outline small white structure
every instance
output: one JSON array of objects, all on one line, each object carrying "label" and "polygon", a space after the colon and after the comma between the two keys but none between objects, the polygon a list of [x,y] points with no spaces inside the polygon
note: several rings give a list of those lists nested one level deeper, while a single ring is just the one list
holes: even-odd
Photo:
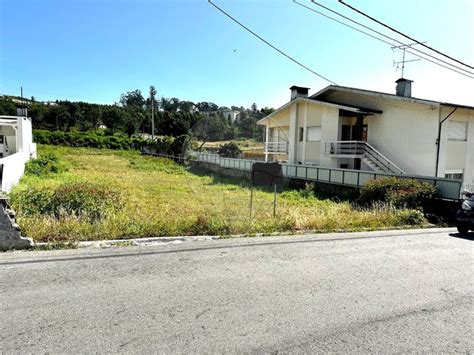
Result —
[{"label": "small white structure", "polygon": [[225,110],[221,112],[226,119],[230,119],[232,123],[234,123],[239,115],[240,115],[240,112],[236,110]]},{"label": "small white structure", "polygon": [[24,172],[26,162],[31,158],[36,158],[36,146],[33,142],[32,126],[30,118],[26,117],[12,116],[0,116],[0,192],[8,192],[14,185],[18,183]]},{"label": "small white structure", "polygon": [[465,187],[474,186],[474,107],[443,102],[415,98],[411,96],[412,81],[402,78],[397,80],[396,94],[392,94],[342,86],[331,85],[312,95],[308,95],[309,88],[292,86],[290,101],[257,123],[266,127],[266,142],[265,149],[266,159],[286,161],[292,164],[301,164],[332,168],[340,168],[400,174],[419,175],[451,178],[462,180]]}]

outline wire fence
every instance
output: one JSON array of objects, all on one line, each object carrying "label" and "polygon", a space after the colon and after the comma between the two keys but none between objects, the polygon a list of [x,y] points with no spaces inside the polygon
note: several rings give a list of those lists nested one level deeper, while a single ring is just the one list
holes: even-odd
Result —
[{"label": "wire fence", "polygon": [[[453,200],[457,200],[461,197],[462,181],[453,179],[426,176],[412,175],[403,175],[375,172],[351,170],[352,169],[327,168],[302,165],[282,164],[283,175],[288,178],[294,178],[314,182],[319,182],[356,187],[362,187],[367,181],[389,177],[395,177],[403,179],[413,179],[431,184],[437,187],[439,193],[442,198]],[[256,160],[232,158],[225,158],[215,154],[196,152],[190,152],[188,156],[191,160],[218,165],[223,168],[240,170],[241,171],[251,171],[253,163],[260,162]]]}]

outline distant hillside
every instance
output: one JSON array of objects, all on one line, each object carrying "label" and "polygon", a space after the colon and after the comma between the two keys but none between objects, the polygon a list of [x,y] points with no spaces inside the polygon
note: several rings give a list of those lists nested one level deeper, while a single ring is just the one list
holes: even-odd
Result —
[{"label": "distant hillside", "polygon": [[26,105],[35,129],[41,129],[63,131],[78,130],[83,131],[103,129],[110,133],[122,132],[130,136],[137,134],[152,134],[152,107],[154,112],[154,135],[178,136],[192,132],[198,135],[204,140],[214,141],[241,138],[252,138],[260,140],[264,137],[261,128],[256,125],[257,121],[273,111],[273,109],[267,108],[258,110],[256,103],[250,108],[233,106],[229,108],[210,102],[193,102],[176,98],[155,98],[156,92],[152,92],[153,99],[144,96],[140,90],[134,90],[121,95],[118,102],[113,105],[58,100],[45,102],[37,101],[32,97],[28,99],[10,95],[0,95],[0,115],[16,115],[16,108]]}]

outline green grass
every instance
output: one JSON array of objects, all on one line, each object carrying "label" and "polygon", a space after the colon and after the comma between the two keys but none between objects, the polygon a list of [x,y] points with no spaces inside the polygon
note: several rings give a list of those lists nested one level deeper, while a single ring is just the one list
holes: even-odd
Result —
[{"label": "green grass", "polygon": [[[249,219],[249,201],[250,191],[247,184],[234,179],[223,180],[214,175],[193,174],[185,167],[168,160],[142,156],[136,151],[115,151],[103,149],[77,148],[39,145],[39,155],[56,155],[68,170],[55,173],[25,176],[11,194],[11,201],[24,234],[38,241],[71,241],[183,235],[218,235],[290,232],[301,230],[312,230],[323,231],[373,229],[417,225],[425,222],[418,211],[393,209],[385,206],[369,209],[358,209],[347,203],[338,203],[328,200],[320,200],[297,191],[285,191],[278,196],[277,218],[273,218],[273,193],[256,190],[254,196],[254,217]],[[71,189],[76,206],[63,206],[65,193]],[[40,205],[44,207],[41,211],[35,208]],[[96,217],[91,219],[88,210]],[[93,191],[99,191],[100,195],[94,195]],[[102,201],[110,197],[111,201]],[[97,213],[96,209],[105,209]]]}]

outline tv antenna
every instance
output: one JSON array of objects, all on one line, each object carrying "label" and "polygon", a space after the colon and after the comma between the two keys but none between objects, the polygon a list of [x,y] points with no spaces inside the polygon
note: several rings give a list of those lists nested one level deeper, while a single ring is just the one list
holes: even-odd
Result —
[{"label": "tv antenna", "polygon": [[393,50],[398,49],[403,51],[402,60],[403,61],[393,61],[393,66],[397,65],[396,69],[397,71],[400,67],[400,63],[401,65],[401,69],[402,73],[401,76],[403,79],[404,73],[405,63],[420,61],[422,59],[415,59],[407,60],[405,59],[406,49],[418,44],[425,43],[427,42],[414,42],[416,43],[405,44],[397,46],[392,46],[391,49]]}]

